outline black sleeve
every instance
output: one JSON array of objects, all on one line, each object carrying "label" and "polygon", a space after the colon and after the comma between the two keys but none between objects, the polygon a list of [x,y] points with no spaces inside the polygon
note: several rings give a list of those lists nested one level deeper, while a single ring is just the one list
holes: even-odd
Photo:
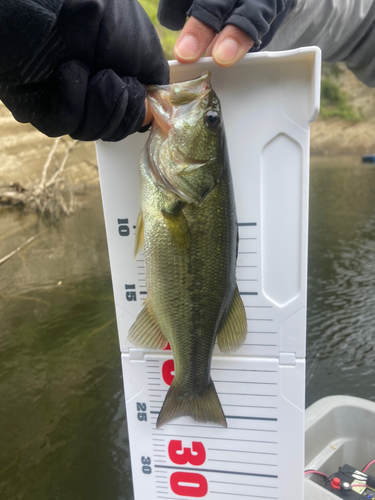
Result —
[{"label": "black sleeve", "polygon": [[[30,57],[0,74],[0,97],[18,121],[31,123],[48,136],[68,135],[81,140],[102,140],[117,141],[140,129],[145,115],[145,90],[143,85],[169,83],[169,68],[154,27],[140,4],[135,0],[64,0],[55,23]],[[15,0],[19,5],[24,1]],[[46,3],[50,0],[38,0]]]},{"label": "black sleeve", "polygon": [[[228,24],[232,24],[243,30],[254,42],[254,46],[251,51],[259,50],[264,36],[269,32],[272,36],[292,6],[294,0],[160,0],[158,12],[158,17],[161,24],[171,29],[178,30],[182,28],[186,20],[186,15],[195,17],[218,33]],[[269,27],[276,23],[272,31]],[[272,39],[268,36],[267,44]]]}]

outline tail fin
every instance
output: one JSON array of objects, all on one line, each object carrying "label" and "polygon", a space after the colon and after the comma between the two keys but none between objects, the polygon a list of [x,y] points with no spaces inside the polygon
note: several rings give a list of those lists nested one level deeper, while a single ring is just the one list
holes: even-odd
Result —
[{"label": "tail fin", "polygon": [[227,424],[213,381],[211,379],[205,391],[200,396],[186,394],[186,389],[183,389],[174,379],[166,396],[161,410],[157,420],[156,427],[159,428],[163,425],[181,416],[191,416],[195,421],[202,422],[213,422],[221,425],[227,428]]}]

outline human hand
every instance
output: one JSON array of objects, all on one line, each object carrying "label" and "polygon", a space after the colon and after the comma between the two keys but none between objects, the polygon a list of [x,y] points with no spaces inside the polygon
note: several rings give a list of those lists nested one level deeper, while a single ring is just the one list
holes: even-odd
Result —
[{"label": "human hand", "polygon": [[205,52],[206,56],[212,56],[215,63],[219,66],[224,67],[228,67],[233,65],[243,57],[251,48],[255,43],[245,32],[233,25],[228,25],[217,35],[212,28],[209,27],[194,17],[190,17],[183,29],[176,43],[174,50],[174,55],[179,62],[186,63],[196,62]]},{"label": "human hand", "polygon": [[[158,16],[160,23],[168,28],[176,30],[183,29],[176,43],[175,50],[175,57],[181,62],[188,63],[197,61],[203,54],[210,55],[219,66],[226,67],[233,65],[238,61],[250,50],[258,50],[260,46],[262,37],[269,31],[271,24],[277,16],[284,11],[287,2],[289,11],[292,0],[159,0]],[[191,16],[185,25],[186,15]]]},{"label": "human hand", "polygon": [[136,0],[65,0],[53,29],[37,50],[7,72],[0,72],[0,98],[18,121],[25,123],[29,122],[45,134],[52,137],[68,134],[78,140],[98,140],[117,141],[142,128],[150,119],[146,112],[144,85],[169,83],[169,67],[164,55],[156,32],[143,8]]}]

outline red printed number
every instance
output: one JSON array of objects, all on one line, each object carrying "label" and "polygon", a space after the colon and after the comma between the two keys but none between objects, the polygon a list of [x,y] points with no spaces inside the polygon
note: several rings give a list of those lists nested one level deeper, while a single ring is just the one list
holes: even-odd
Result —
[{"label": "red printed number", "polygon": [[171,359],[164,362],[162,368],[162,376],[165,383],[170,386],[173,380],[174,376],[174,363],[173,359]]},{"label": "red printed number", "polygon": [[192,448],[182,448],[182,440],[171,440],[168,447],[168,453],[170,458],[172,462],[179,465],[183,465],[189,463],[193,465],[198,466],[202,465],[206,461],[206,456],[205,449],[203,444],[199,442],[192,442]]},{"label": "red printed number", "polygon": [[[173,473],[170,478],[170,485],[172,490],[176,495],[185,496],[189,496],[195,498],[200,498],[205,496],[208,491],[208,484],[206,479],[202,474],[190,472],[181,472],[183,471]],[[168,447],[168,453],[172,462],[178,465],[190,464],[196,466],[202,465],[206,459],[206,454],[204,446],[201,442],[192,442],[191,448],[182,448],[182,440],[171,440]]]},{"label": "red printed number", "polygon": [[208,490],[208,486],[206,478],[200,474],[188,472],[176,472],[171,475],[170,479],[170,483],[172,491],[177,495],[189,497],[199,498],[203,497],[207,494]]}]

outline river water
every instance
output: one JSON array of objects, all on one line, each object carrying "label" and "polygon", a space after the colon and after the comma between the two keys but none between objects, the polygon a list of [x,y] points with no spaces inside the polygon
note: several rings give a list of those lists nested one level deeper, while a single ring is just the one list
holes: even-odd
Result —
[{"label": "river water", "polygon": [[[119,351],[104,225],[99,189],[94,187],[80,195],[82,206],[73,217],[64,219],[57,225],[44,225],[32,214],[26,215],[14,209],[1,211],[0,258],[38,231],[41,236],[0,267],[0,499],[5,500],[132,500],[132,492],[129,453]],[[321,159],[311,161],[307,369],[307,405],[324,396],[332,394],[347,394],[375,400],[375,195],[375,167],[362,165],[355,159]]]}]

